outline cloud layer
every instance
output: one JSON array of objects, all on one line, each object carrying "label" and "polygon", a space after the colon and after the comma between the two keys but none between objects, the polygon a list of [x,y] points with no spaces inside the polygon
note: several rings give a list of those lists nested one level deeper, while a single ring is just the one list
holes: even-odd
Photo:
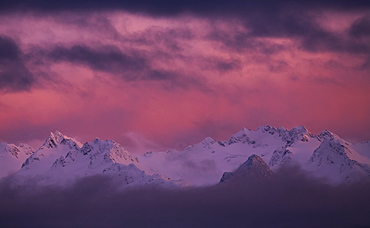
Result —
[{"label": "cloud layer", "polygon": [[72,186],[64,189],[51,187],[38,189],[31,186],[15,189],[9,186],[10,179],[3,181],[0,186],[0,225],[7,227],[107,227],[201,227],[244,227],[248,226],[259,227],[365,227],[370,224],[368,213],[370,209],[368,203],[370,186],[367,182],[333,187],[307,177],[298,170],[294,168],[280,171],[275,178],[268,181],[264,180],[255,180],[251,182],[222,185],[204,188],[194,188],[178,190],[162,189],[155,186],[149,186],[121,192],[116,189],[114,184],[109,177],[97,176],[82,179]]},{"label": "cloud layer", "polygon": [[[370,115],[369,94],[370,51],[369,4],[364,1],[301,1],[297,3],[282,1],[252,1],[210,2],[188,1],[184,3],[173,3],[169,1],[108,1],[104,2],[79,0],[66,3],[43,1],[5,1],[0,5],[0,29],[0,119],[1,123],[0,140],[11,142],[38,142],[44,139],[49,131],[57,130],[86,142],[96,137],[114,139],[135,151],[135,145],[141,144],[139,153],[144,152],[142,145],[158,145],[154,149],[182,148],[210,136],[219,139],[225,139],[242,127],[253,128],[266,124],[289,127],[302,124],[315,133],[328,129],[350,140],[357,141],[369,140]],[[142,143],[132,139],[131,135],[141,135]]]}]

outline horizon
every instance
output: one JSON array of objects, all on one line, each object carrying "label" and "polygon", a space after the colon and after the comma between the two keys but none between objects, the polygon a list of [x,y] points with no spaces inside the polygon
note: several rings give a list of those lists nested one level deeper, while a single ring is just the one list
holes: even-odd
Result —
[{"label": "horizon", "polygon": [[[111,140],[120,144],[124,148],[128,150],[131,154],[141,155],[147,152],[161,152],[171,150],[183,151],[187,147],[201,142],[210,136],[205,137],[192,144],[187,145],[182,148],[165,148],[161,150],[154,150],[150,148],[143,148],[142,146],[136,145],[132,147],[126,147],[124,143],[119,142],[114,139],[110,138],[105,138],[103,139],[98,136],[94,137],[87,141],[81,141],[78,136],[72,136],[58,130],[50,131],[48,135],[42,140],[34,141],[30,144],[25,142],[19,142],[18,144],[11,142],[3,142],[5,143],[18,145],[19,143],[23,143],[28,145],[32,147],[35,151],[39,149],[45,142],[50,135],[50,134],[54,134],[58,132],[67,137],[72,138],[76,140],[82,144],[89,142],[91,142],[95,139],[107,140]],[[315,136],[317,136],[323,132],[328,131],[333,134],[338,135],[336,133],[331,131],[328,129],[324,129],[316,134],[312,132],[303,125],[299,126],[294,126],[291,128],[286,128],[282,126],[277,127],[272,125],[263,125],[253,129],[243,127],[238,131],[231,134],[228,138],[220,139],[211,137],[213,140],[220,141],[228,141],[232,135],[236,134],[241,131],[245,129],[253,131],[258,131],[258,129],[263,127],[268,126],[278,129],[282,128],[288,131],[292,130],[294,128],[299,128],[304,127],[307,131]],[[364,143],[370,141],[353,142],[343,139],[351,143]],[[340,135],[337,136],[341,137]]]}]

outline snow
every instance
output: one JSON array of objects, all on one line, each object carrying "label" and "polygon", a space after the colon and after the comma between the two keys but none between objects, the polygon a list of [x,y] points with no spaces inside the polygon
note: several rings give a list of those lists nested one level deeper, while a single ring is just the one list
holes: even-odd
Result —
[{"label": "snow", "polygon": [[72,183],[79,178],[82,177],[104,174],[112,177],[122,186],[132,186],[138,184],[159,184],[167,186],[174,186],[184,184],[180,181],[170,181],[157,174],[149,175],[137,167],[138,161],[137,157],[131,154],[119,144],[111,140],[101,140],[97,138],[91,142],[88,142],[83,145],[75,140],[64,135],[59,132],[50,133],[50,135],[43,145],[31,156],[27,159],[22,168],[14,174],[20,184],[27,182],[30,180],[40,185],[67,185]]},{"label": "snow", "polygon": [[298,165],[303,166],[308,162],[314,150],[320,146],[321,142],[316,138],[309,138],[308,141],[304,142],[305,141],[299,141],[293,144],[289,149],[294,157],[294,160]]},{"label": "snow", "polygon": [[360,160],[356,161],[354,158],[359,158],[358,153],[352,150],[348,147],[350,143],[346,143],[344,140],[336,138],[325,138],[319,147],[315,150],[310,159],[306,167],[313,175],[324,178],[328,179],[330,183],[337,184],[347,182],[352,182],[362,178],[363,176],[370,177],[370,166],[367,165]]},{"label": "snow", "polygon": [[260,159],[264,164],[268,164],[268,170],[276,171],[283,166],[292,165],[297,165],[307,172],[314,176],[326,179],[335,184],[355,181],[363,177],[370,177],[370,142],[353,144],[326,130],[318,135],[313,135],[303,126],[293,128],[289,130],[282,127],[277,128],[266,124],[254,131],[244,128],[230,137],[228,141],[221,141],[208,137],[196,144],[187,147],[182,151],[171,150],[162,152],[149,152],[136,157],[115,141],[95,139],[91,142],[81,143],[57,131],[49,135],[42,146],[36,151],[24,144],[17,146],[12,144],[0,143],[0,160],[1,170],[0,177],[6,176],[13,172],[13,176],[19,179],[19,184],[28,181],[43,185],[48,185],[52,184],[63,185],[71,184],[80,177],[90,176],[99,174],[111,176],[123,187],[150,184],[159,184],[165,186],[205,186],[218,184],[223,175],[239,175],[241,167],[245,167],[246,162],[250,157]]},{"label": "snow", "polygon": [[10,144],[2,142],[4,143],[0,143],[0,178],[3,177],[7,176],[12,173],[20,169],[23,162],[33,153],[33,148],[25,144],[21,144],[17,146],[13,144]]},{"label": "snow", "polygon": [[263,160],[262,158],[254,154],[253,154],[246,161],[233,172],[225,172],[222,177],[220,181],[220,183],[239,181],[250,181],[263,178],[268,178],[270,177],[274,174]]},{"label": "snow", "polygon": [[370,142],[362,142],[364,143],[349,144],[349,147],[352,149],[350,150],[357,152],[355,153],[351,153],[349,156],[354,160],[361,161],[362,163],[370,165]]},{"label": "snow", "polygon": [[[338,136],[326,130],[316,136],[311,133],[303,126],[295,127],[290,130],[281,127],[278,128],[266,125],[259,128],[255,131],[244,128],[230,137],[229,141],[218,141],[208,137],[199,143],[188,147],[183,151],[151,152],[138,157],[141,167],[149,173],[160,173],[172,179],[185,179],[194,186],[212,185],[217,184],[224,172],[234,172],[250,155],[254,154],[260,157],[275,171],[284,165],[297,165],[316,176],[324,177],[330,179],[338,179],[339,182],[347,182],[346,175],[342,173],[344,178],[337,178],[335,173],[340,171],[325,171],[321,168],[312,165],[310,162],[311,157],[316,149],[319,148],[325,139],[333,140],[338,139],[342,143],[347,143]],[[368,158],[362,155],[366,152],[357,153],[354,148],[366,148],[361,150],[366,151],[367,145],[356,145],[346,151],[350,160],[357,161],[361,164],[368,164]],[[341,165],[347,162],[347,160],[343,159],[336,162]],[[368,175],[367,171],[361,171],[362,175]],[[348,169],[347,172],[353,172]],[[355,176],[354,173],[349,176]],[[358,170],[360,166],[356,166]]]}]

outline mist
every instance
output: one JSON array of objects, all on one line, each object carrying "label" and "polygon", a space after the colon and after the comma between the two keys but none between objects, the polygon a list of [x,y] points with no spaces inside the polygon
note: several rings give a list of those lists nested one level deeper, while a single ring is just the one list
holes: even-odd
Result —
[{"label": "mist", "polygon": [[369,213],[370,209],[370,183],[366,181],[336,186],[329,185],[323,181],[310,178],[297,168],[285,168],[277,172],[273,179],[265,180],[248,180],[232,183],[227,183],[209,187],[166,189],[156,186],[134,187],[121,191],[111,177],[98,175],[81,179],[72,186],[63,188],[53,186],[41,187],[30,185],[19,187],[12,186],[12,178],[6,178],[2,180],[0,188],[0,227],[7,227],[368,227],[370,223]]}]

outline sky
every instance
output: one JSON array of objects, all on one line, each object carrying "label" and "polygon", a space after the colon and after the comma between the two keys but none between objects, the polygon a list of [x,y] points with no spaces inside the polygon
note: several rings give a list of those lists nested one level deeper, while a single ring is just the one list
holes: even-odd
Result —
[{"label": "sky", "polygon": [[302,125],[315,134],[327,129],[352,142],[369,141],[370,135],[370,3],[366,1],[278,1],[269,0],[255,1],[234,0],[224,1],[186,1],[150,0],[122,1],[68,0],[64,1],[20,0],[6,0],[0,2],[0,141],[11,143],[25,142],[36,148],[40,146],[49,133],[57,130],[82,142],[91,141],[96,137],[115,140],[135,154],[150,150],[183,149],[188,145],[196,143],[209,136],[219,140],[226,140],[243,127],[254,129],[263,125],[283,126],[288,129]]}]

